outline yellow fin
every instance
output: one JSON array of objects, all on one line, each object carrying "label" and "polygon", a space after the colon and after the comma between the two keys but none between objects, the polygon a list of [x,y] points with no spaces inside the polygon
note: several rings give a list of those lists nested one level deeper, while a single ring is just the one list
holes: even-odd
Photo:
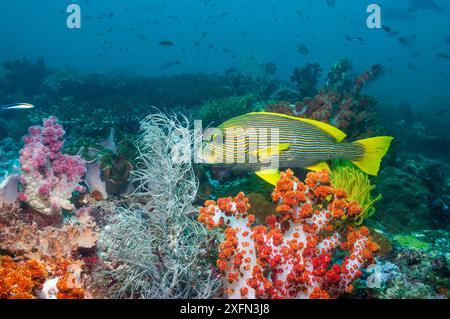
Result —
[{"label": "yellow fin", "polygon": [[324,131],[333,137],[338,142],[342,142],[340,141],[344,140],[347,135],[343,132],[337,128],[329,124],[314,120],[310,119],[303,118],[299,118],[297,119],[301,121],[315,126]]},{"label": "yellow fin", "polygon": [[274,169],[267,169],[269,170],[265,170],[257,172],[256,171],[256,175],[274,186],[276,186],[277,183],[280,179],[280,173],[278,170]]},{"label": "yellow fin", "polygon": [[360,140],[353,143],[358,144],[363,146],[365,150],[363,158],[357,161],[352,162],[367,174],[376,176],[378,173],[382,158],[385,156],[394,137],[386,136],[381,136]]},{"label": "yellow fin", "polygon": [[312,166],[306,168],[313,171],[322,171],[324,169],[331,171],[330,167],[329,166],[326,162],[320,162]]},{"label": "yellow fin", "polygon": [[282,117],[300,121],[310,124],[318,128],[332,136],[338,142],[342,142],[340,141],[344,140],[347,135],[343,132],[337,128],[329,124],[322,122],[310,119],[302,118],[278,113],[268,112],[253,112],[248,114],[264,114]]}]

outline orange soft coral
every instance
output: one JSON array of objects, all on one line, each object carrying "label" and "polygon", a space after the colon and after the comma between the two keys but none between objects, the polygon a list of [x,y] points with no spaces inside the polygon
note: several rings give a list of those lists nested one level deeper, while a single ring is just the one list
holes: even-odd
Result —
[{"label": "orange soft coral", "polygon": [[68,260],[59,260],[53,265],[53,274],[59,278],[57,282],[56,287],[58,291],[56,295],[57,299],[83,299],[85,295],[85,292],[81,285],[81,280],[82,266],[79,262],[75,262]]},{"label": "orange soft coral", "polygon": [[35,298],[35,292],[43,283],[48,276],[44,265],[35,260],[31,260],[24,262],[14,262],[11,257],[2,256],[0,259],[0,299],[31,299]]}]

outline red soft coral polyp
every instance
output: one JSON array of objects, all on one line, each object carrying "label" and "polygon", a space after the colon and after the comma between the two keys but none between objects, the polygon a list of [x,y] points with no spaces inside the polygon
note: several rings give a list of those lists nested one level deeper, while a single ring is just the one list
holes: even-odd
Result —
[{"label": "red soft coral polyp", "polygon": [[[220,199],[216,202],[208,200],[200,211],[198,220],[211,229],[226,225],[224,232],[225,238],[220,246],[217,266],[222,274],[225,294],[231,298],[334,298],[352,291],[352,282],[361,275],[360,269],[373,261],[373,254],[379,249],[370,236],[367,228],[337,227],[343,220],[351,221],[361,213],[361,209],[357,203],[346,201],[347,193],[341,189],[335,189],[331,184],[328,171],[308,173],[305,183],[301,183],[290,170],[281,173],[281,177],[272,194],[273,201],[277,204],[276,215],[269,215],[266,220],[268,227],[260,225],[254,226],[254,216],[245,213],[250,206],[244,194],[240,193],[234,199],[230,198]],[[333,254],[337,248],[348,252],[342,263],[331,264]],[[219,225],[218,220],[224,221]]]}]

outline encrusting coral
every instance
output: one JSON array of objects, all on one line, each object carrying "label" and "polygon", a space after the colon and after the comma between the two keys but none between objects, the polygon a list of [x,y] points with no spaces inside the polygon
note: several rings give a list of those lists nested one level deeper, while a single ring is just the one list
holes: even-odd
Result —
[{"label": "encrusting coral", "polygon": [[96,262],[95,247],[98,237],[95,224],[89,214],[89,209],[82,209],[77,213],[76,220],[71,220],[59,228],[50,226],[42,227],[30,222],[30,217],[20,209],[18,203],[4,205],[0,211],[0,251],[15,257],[0,256],[0,299],[6,298],[25,299],[33,298],[48,299],[81,299],[85,297],[82,276],[84,266],[87,265],[92,268],[92,261]]},{"label": "encrusting coral", "polygon": [[[281,173],[281,178],[272,194],[272,200],[278,204],[276,209],[277,215],[267,216],[267,226],[253,226],[256,217],[247,213],[250,206],[248,200],[242,192],[234,198],[223,198],[216,201],[207,201],[200,210],[198,219],[210,229],[225,227],[225,240],[221,243],[217,265],[223,276],[224,293],[232,298],[335,298],[346,292],[352,292],[352,282],[361,275],[361,268],[372,262],[373,254],[379,247],[372,240],[366,227],[356,229],[350,226],[346,227],[344,222],[358,217],[362,211],[357,203],[348,201],[346,192],[342,189],[336,189],[331,185],[328,171],[308,174],[304,184],[293,175],[291,170]],[[343,262],[330,265],[333,252],[339,247],[348,253]]]},{"label": "encrusting coral", "polygon": [[83,189],[79,184],[86,171],[85,163],[80,157],[76,156],[65,155],[61,153],[64,142],[63,138],[65,133],[61,125],[58,124],[55,117],[51,117],[43,121],[43,127],[35,126],[29,128],[29,134],[23,138],[25,144],[24,148],[20,151],[20,161],[22,173],[20,177],[20,181],[23,187],[23,191],[19,195],[19,200],[26,202],[31,208],[45,215],[60,215],[63,209],[69,210],[73,210],[74,207],[69,200],[75,190],[83,191]]},{"label": "encrusting coral", "polygon": [[22,256],[26,258],[47,261],[70,258],[79,251],[86,252],[94,250],[98,239],[96,224],[89,215],[88,209],[82,209],[77,213],[76,218],[59,227],[47,226],[43,227],[31,222],[30,217],[24,212],[20,208],[17,204],[4,205],[0,212],[0,249],[10,254]]}]

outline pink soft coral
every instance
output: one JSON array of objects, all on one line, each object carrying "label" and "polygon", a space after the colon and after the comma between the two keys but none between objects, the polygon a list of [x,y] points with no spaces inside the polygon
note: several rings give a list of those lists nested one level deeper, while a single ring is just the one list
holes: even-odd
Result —
[{"label": "pink soft coral", "polygon": [[85,162],[78,156],[63,155],[61,152],[64,142],[64,136],[65,132],[62,126],[58,124],[55,117],[51,117],[43,121],[43,127],[35,126],[29,128],[28,133],[23,139],[25,145],[20,154],[20,160],[22,172],[21,179],[21,183],[24,191],[20,194],[19,199],[28,203],[30,207],[39,212],[46,215],[60,215],[63,209],[70,210],[74,208],[69,200],[75,190],[84,190],[79,184],[86,172]]}]

